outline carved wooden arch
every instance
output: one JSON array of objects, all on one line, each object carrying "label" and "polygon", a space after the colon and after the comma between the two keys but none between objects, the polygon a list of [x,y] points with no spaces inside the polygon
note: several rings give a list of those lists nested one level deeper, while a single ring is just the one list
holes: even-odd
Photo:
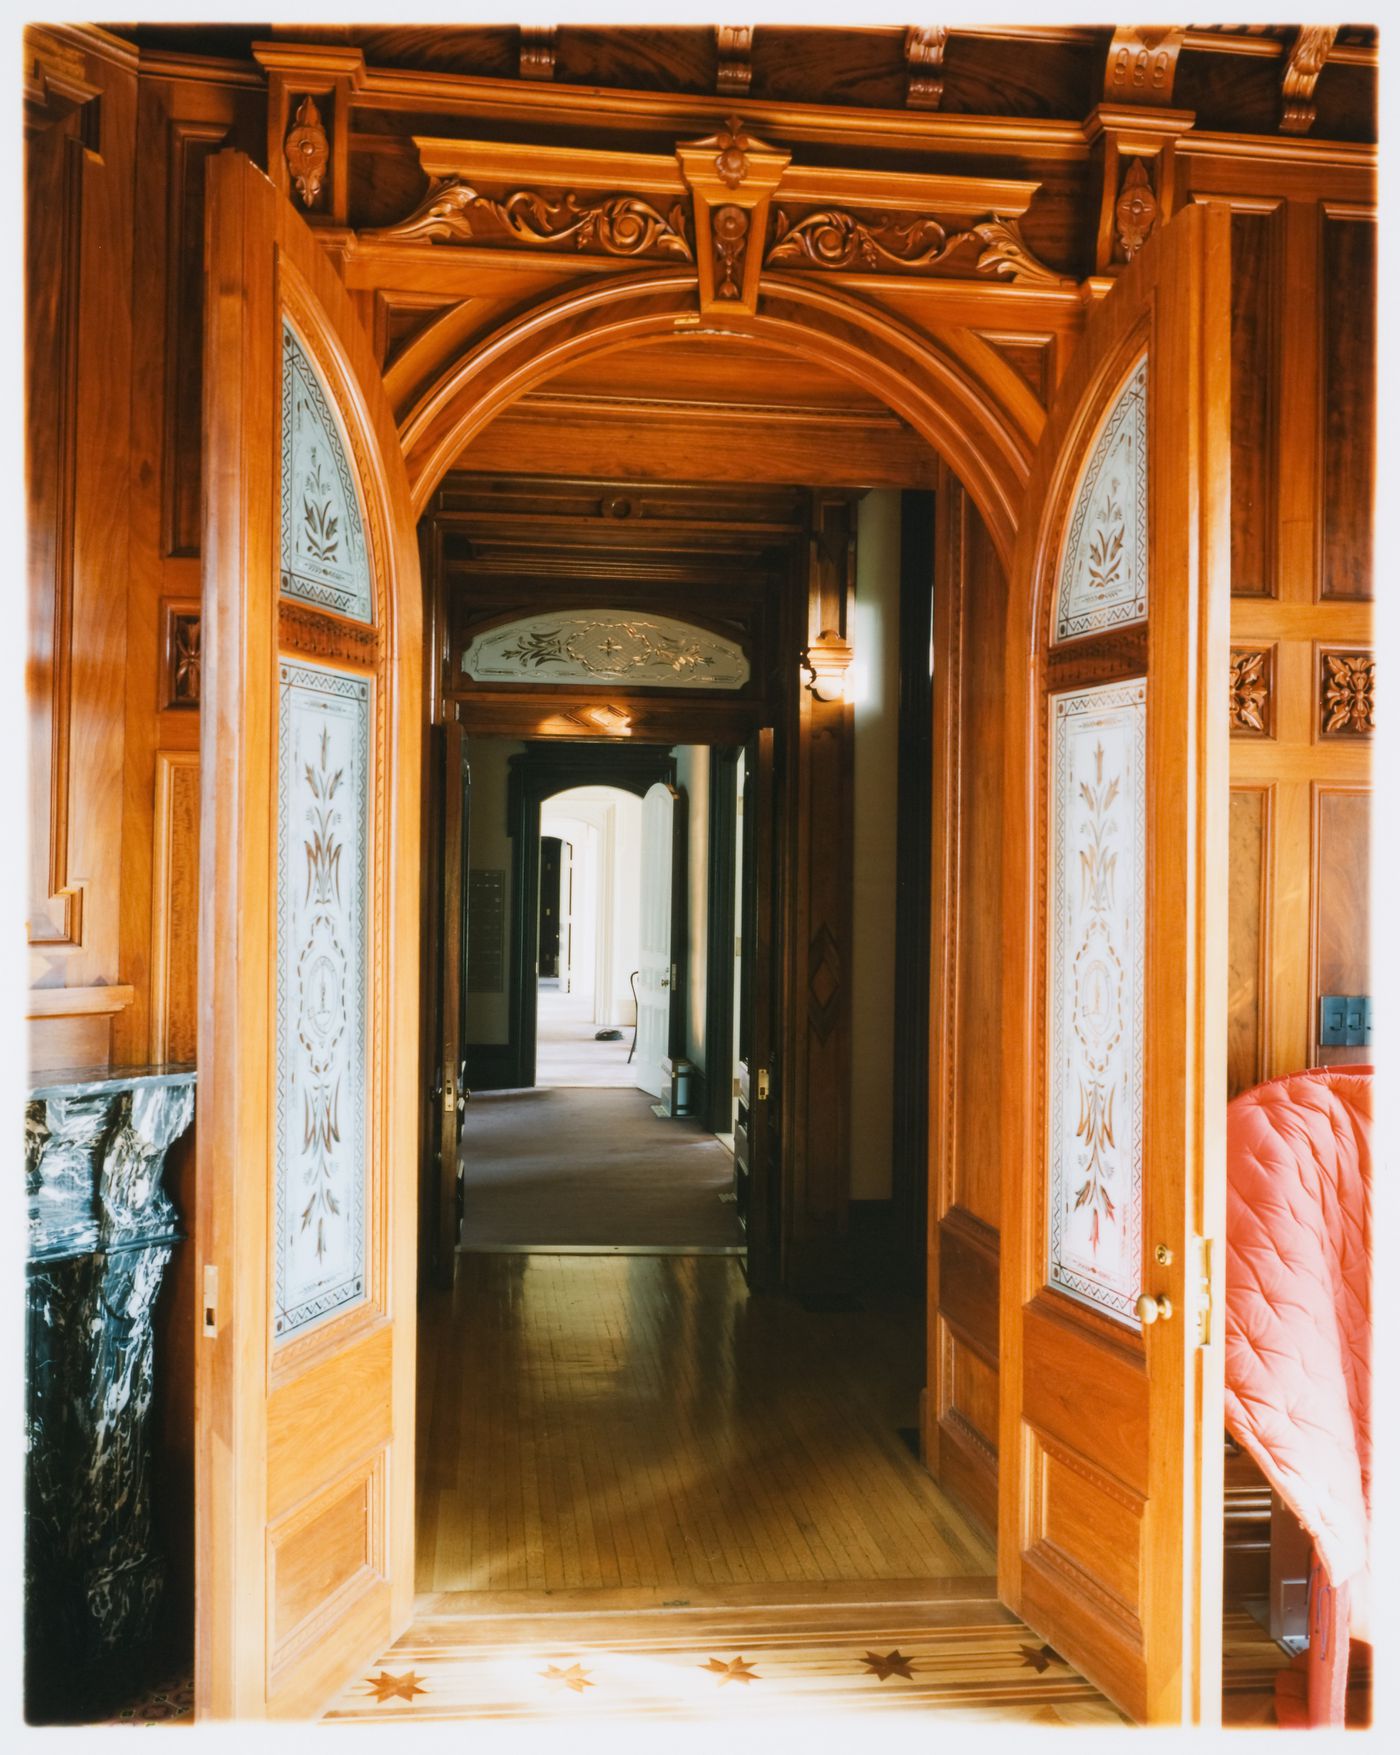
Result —
[{"label": "carved wooden arch", "polygon": [[407,402],[410,385],[425,386],[398,415],[415,510],[420,516],[440,481],[470,441],[513,401],[571,364],[657,336],[681,334],[751,337],[847,376],[869,388],[928,441],[959,475],[986,523],[1004,565],[1009,565],[1025,486],[1045,413],[1015,370],[969,330],[956,330],[947,341],[923,334],[867,300],[791,275],[765,275],[758,315],[723,325],[696,317],[693,278],[682,270],[661,269],[578,287],[517,314],[485,336],[463,345],[463,312],[446,312],[407,350],[390,379]]}]

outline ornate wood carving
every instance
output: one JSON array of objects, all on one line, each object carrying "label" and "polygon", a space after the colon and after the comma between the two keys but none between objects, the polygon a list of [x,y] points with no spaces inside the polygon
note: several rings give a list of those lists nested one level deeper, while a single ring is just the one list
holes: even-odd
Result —
[{"label": "ornate wood carving", "polygon": [[1338,26],[1311,25],[1301,27],[1286,61],[1282,77],[1282,109],[1279,131],[1292,134],[1304,134],[1310,131],[1316,119],[1315,91],[1318,79],[1336,41]]},{"label": "ornate wood carving", "polygon": [[716,296],[722,299],[739,299],[741,292],[744,254],[748,240],[749,216],[744,209],[731,203],[713,210],[711,225],[715,263]]},{"label": "ornate wood carving", "polygon": [[921,27],[909,26],[906,30],[904,51],[907,69],[906,106],[912,109],[936,110],[941,107],[944,93],[943,64],[948,35],[948,26]]},{"label": "ornate wood carving", "polygon": [[752,78],[751,58],[753,26],[716,26],[718,57],[716,92],[722,96],[744,96],[748,91]]},{"label": "ornate wood carving", "polygon": [[1374,731],[1375,658],[1371,652],[1362,650],[1323,650],[1320,654],[1320,731],[1324,737],[1370,737]]},{"label": "ornate wood carving", "polygon": [[1117,27],[1110,43],[1105,70],[1104,101],[1164,106],[1171,104],[1178,60],[1185,36],[1185,27],[1128,26]]},{"label": "ornate wood carving", "polygon": [[521,188],[500,199],[481,194],[475,186],[459,178],[438,179],[416,211],[399,224],[367,235],[395,240],[484,244],[522,244],[537,248],[596,252],[612,256],[654,256],[693,261],[683,202],[675,201],[665,212],[640,196],[622,193],[588,197],[571,190],[556,194]]},{"label": "ornate wood carving", "polygon": [[788,210],[778,209],[765,265],[862,271],[941,271],[963,256],[977,273],[1025,284],[1068,285],[1070,281],[1040,261],[1028,247],[1015,222],[994,215],[965,230],[951,233],[932,217],[903,218],[883,212],[863,218],[847,210],[828,208],[793,218]]},{"label": "ornate wood carving", "polygon": [[733,309],[752,313],[757,307],[758,282],[763,263],[761,241],[767,232],[769,207],[774,191],[790,162],[790,154],[750,135],[740,117],[731,115],[714,135],[676,147],[676,156],[693,197],[695,245],[701,311],[707,313]]},{"label": "ornate wood carving", "polygon": [[520,33],[519,75],[523,80],[550,81],[555,76],[557,26],[521,26]]},{"label": "ornate wood carving", "polygon": [[1130,261],[1151,233],[1159,216],[1160,208],[1143,160],[1135,157],[1130,159],[1115,209],[1118,239],[1125,255]]},{"label": "ornate wood carving", "polygon": [[200,703],[201,665],[201,616],[199,603],[194,600],[167,600],[164,606],[164,640],[162,684],[160,705],[164,709],[197,709]]},{"label": "ornate wood carving", "polygon": [[1231,735],[1238,737],[1267,737],[1272,735],[1273,691],[1273,647],[1260,650],[1232,649],[1230,655],[1230,696],[1229,707]]},{"label": "ornate wood carving", "polygon": [[713,148],[715,152],[714,163],[715,172],[727,189],[738,189],[749,173],[749,155],[752,150],[771,151],[764,142],[758,141],[747,132],[741,118],[735,116],[726,119],[725,126],[712,135],[694,143],[695,150]]},{"label": "ornate wood carving", "polygon": [[373,627],[327,615],[283,598],[278,605],[279,643],[282,649],[307,655],[338,658],[367,666],[375,664],[378,646],[377,636]]},{"label": "ornate wood carving", "polygon": [[330,144],[319,110],[313,98],[309,95],[302,98],[284,145],[284,152],[290,176],[304,206],[309,209],[315,206],[320,197],[329,162]]}]

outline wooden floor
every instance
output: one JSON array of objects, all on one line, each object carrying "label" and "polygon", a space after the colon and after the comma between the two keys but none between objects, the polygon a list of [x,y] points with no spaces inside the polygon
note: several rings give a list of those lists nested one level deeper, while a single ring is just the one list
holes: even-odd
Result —
[{"label": "wooden floor", "polygon": [[900,1432],[914,1426],[923,1373],[916,1313],[889,1308],[814,1314],[790,1300],[750,1295],[736,1261],[725,1257],[462,1255],[454,1292],[434,1295],[420,1317],[418,1587],[421,1592],[472,1591],[711,1587],[992,1576],[995,1556],[916,1461]]},{"label": "wooden floor", "polygon": [[656,1718],[746,1722],[881,1711],[883,1735],[891,1712],[937,1709],[939,1729],[987,1724],[1123,1725],[1122,1715],[1060,1657],[993,1600],[991,1581],[926,1580],[855,1587],[800,1587],[775,1604],[772,1589],[699,1593],[668,1605],[640,1606],[638,1593],[565,1593],[564,1598],[445,1597],[424,1601],[412,1629],[344,1691],[326,1714],[333,1721],[535,1720],[585,1730],[600,1720]]}]

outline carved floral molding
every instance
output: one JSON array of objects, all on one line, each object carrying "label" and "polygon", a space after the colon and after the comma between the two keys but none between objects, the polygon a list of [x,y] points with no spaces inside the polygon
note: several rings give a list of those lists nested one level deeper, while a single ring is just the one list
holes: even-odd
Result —
[{"label": "carved floral molding", "polygon": [[1374,731],[1375,658],[1370,652],[1325,650],[1320,655],[1320,703],[1321,735],[1329,737],[1370,737]]},{"label": "carved floral molding", "polygon": [[1271,647],[1260,650],[1232,649],[1230,655],[1230,687],[1229,708],[1231,735],[1242,737],[1267,737],[1272,735],[1273,652]]},{"label": "carved floral molding", "polygon": [[[972,176],[837,169],[793,163],[790,151],[756,137],[737,113],[703,139],[678,142],[672,155],[414,138],[430,187],[415,209],[396,224],[363,232],[366,242],[503,246],[695,264],[701,311],[756,310],[760,275],[769,269],[993,278],[1027,287],[1068,288],[1075,282],[1039,260],[1019,228],[1039,183]],[[1155,197],[1130,176],[1119,225],[1145,236],[1156,217]],[[922,32],[911,67],[936,68],[940,29]]]},{"label": "carved floral molding", "polygon": [[512,242],[534,247],[596,251],[613,256],[661,256],[693,261],[684,206],[678,199],[665,213],[640,196],[623,194],[588,196],[572,191],[553,194],[523,188],[499,199],[482,194],[474,185],[458,179],[443,179],[434,186],[414,213],[397,225],[373,235],[407,241],[474,243]]},{"label": "carved floral molding", "polygon": [[1024,240],[1015,222],[993,216],[965,230],[950,232],[933,217],[901,218],[883,213],[864,217],[834,207],[794,218],[781,208],[775,215],[772,240],[765,259],[765,265],[840,270],[914,270],[936,272],[962,260],[980,274],[1033,284],[1066,285],[1067,279],[1038,260]]}]

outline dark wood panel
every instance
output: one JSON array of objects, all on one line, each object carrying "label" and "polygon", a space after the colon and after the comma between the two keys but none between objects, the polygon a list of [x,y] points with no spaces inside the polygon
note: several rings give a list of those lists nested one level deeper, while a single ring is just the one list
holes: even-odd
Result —
[{"label": "dark wood panel", "polygon": [[1269,213],[1238,213],[1232,216],[1231,405],[1231,591],[1234,596],[1276,597],[1277,455],[1277,389],[1279,330],[1277,315],[1285,290],[1280,281],[1282,209]]},{"label": "dark wood panel", "polygon": [[167,270],[167,319],[165,409],[165,541],[167,554],[186,556],[198,554],[201,516],[201,412],[203,333],[204,198],[206,161],[228,141],[230,130],[221,124],[177,121],[169,127]]},{"label": "dark wood panel", "polygon": [[1317,996],[1324,994],[1368,994],[1373,991],[1370,952],[1370,882],[1371,794],[1364,787],[1317,787],[1314,798],[1314,864],[1313,887],[1315,956],[1313,994],[1315,1065],[1363,1063],[1372,1060],[1374,1048],[1316,1047]]},{"label": "dark wood panel", "polygon": [[1230,826],[1229,1003],[1227,1090],[1231,1097],[1261,1081],[1266,1063],[1264,1006],[1266,1001],[1267,891],[1272,790],[1261,787],[1235,787],[1230,792]]},{"label": "dark wood panel", "polygon": [[939,1221],[939,1314],[958,1328],[965,1339],[991,1365],[999,1357],[999,1251],[996,1231],[965,1211],[955,1207]]},{"label": "dark wood panel", "polygon": [[1375,445],[1375,350],[1376,226],[1366,219],[1322,219],[1320,278],[1322,293],[1322,382],[1320,387],[1323,439],[1321,594],[1325,599],[1362,599],[1371,598]]},{"label": "dark wood panel", "polygon": [[1002,773],[1004,740],[1004,647],[1007,586],[990,540],[980,519],[969,520],[966,550],[962,692],[959,713],[962,774],[960,794],[957,943],[957,1150],[950,1198],[992,1226],[999,1222],[1001,1199],[1001,1160],[998,1111],[986,1099],[987,1068],[996,1067],[1001,1051],[1001,1020],[996,1000],[1001,978]]}]

